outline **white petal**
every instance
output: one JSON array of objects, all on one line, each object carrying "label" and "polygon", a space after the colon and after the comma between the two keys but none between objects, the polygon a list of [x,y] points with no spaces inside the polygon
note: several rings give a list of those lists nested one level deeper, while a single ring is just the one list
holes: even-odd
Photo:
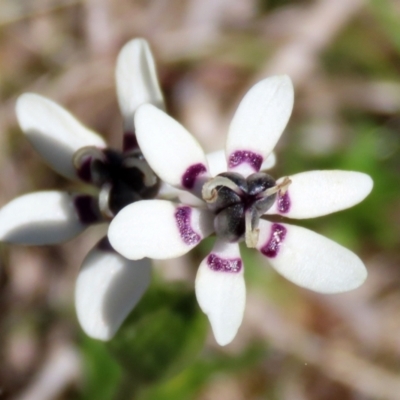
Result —
[{"label": "white petal", "polygon": [[138,38],[132,40],[125,45],[120,52],[117,60],[116,75],[117,90],[119,105],[125,121],[125,132],[134,132],[133,115],[136,110],[141,104],[150,103],[161,109],[164,109],[164,102],[157,76],[155,63],[149,46],[146,40]]},{"label": "white petal", "polygon": [[260,220],[260,234],[257,247],[276,270],[289,280],[300,286],[322,293],[337,293],[355,289],[363,283],[367,276],[367,272],[361,260],[352,252],[333,241],[323,236],[304,228],[286,224],[276,223]]},{"label": "white petal", "polygon": [[333,170],[331,171],[311,171],[289,176],[291,182],[286,193],[282,196],[278,195],[277,199],[272,208],[266,214],[280,214],[292,218],[311,218],[325,215],[354,206],[363,200],[371,191],[373,186],[373,182],[369,175],[358,172]]},{"label": "white petal", "polygon": [[200,145],[188,131],[179,123],[162,111],[147,103],[147,105],[140,106],[135,115],[135,124],[137,137],[139,145],[145,157],[149,164],[159,177],[166,182],[176,187],[200,193],[202,185],[209,176],[206,158]]},{"label": "white petal", "polygon": [[271,169],[275,166],[276,162],[276,156],[274,152],[273,152],[268,155],[268,156],[263,162],[261,166],[260,171],[265,171]]},{"label": "white petal", "polygon": [[53,101],[39,95],[30,93],[25,93],[19,97],[16,106],[16,110],[17,116],[20,126],[35,149],[54,170],[66,177],[72,179],[76,179],[76,174],[72,159],[74,153],[79,149],[86,146],[96,146],[102,148],[106,146],[104,140],[94,132],[85,127],[68,112]]},{"label": "white petal", "polygon": [[129,205],[120,211],[110,224],[108,235],[111,245],[121,254],[129,259],[139,259],[145,257],[157,259],[166,259],[181,256],[197,245],[201,240],[213,231],[211,215],[209,211],[176,204],[165,200],[144,200]]},{"label": "white petal", "polygon": [[201,263],[197,274],[195,287],[197,299],[200,306],[203,311],[209,318],[217,343],[222,346],[231,342],[234,338],[242,322],[246,299],[246,291],[243,271],[244,273],[243,263],[240,256],[238,243],[230,244],[218,240],[212,251]]},{"label": "white petal", "polygon": [[227,172],[227,165],[226,161],[225,152],[224,150],[219,150],[214,152],[206,154],[207,163],[209,168],[210,174],[213,177],[221,173]]},{"label": "white petal", "polygon": [[230,170],[236,170],[245,175],[259,171],[262,163],[272,151],[280,137],[289,119],[293,106],[294,93],[291,81],[288,76],[276,76],[266,79],[256,84],[250,89],[241,102],[237,110],[231,123],[226,145],[226,155]]},{"label": "white petal", "polygon": [[75,197],[63,192],[53,191],[44,191],[24,195],[13,200],[4,206],[0,211],[0,240],[5,242],[29,245],[42,245],[60,243],[68,240],[76,236],[86,228],[87,224],[82,223],[80,220],[74,204]]},{"label": "white petal", "polygon": [[[225,151],[223,150],[219,150],[214,152],[206,154],[206,158],[211,176],[215,176],[222,173],[227,172],[228,169],[226,160]],[[276,163],[276,155],[272,152],[262,164],[260,170],[263,171],[270,169],[274,167]]]},{"label": "white petal", "polygon": [[162,199],[166,200],[177,201],[183,204],[195,207],[203,207],[204,209],[205,203],[203,200],[189,192],[188,191],[179,189],[164,182],[162,182],[159,190],[157,196],[158,199]]},{"label": "white petal", "polygon": [[88,254],[83,263],[76,282],[75,298],[77,317],[86,334],[96,339],[107,340],[111,339],[129,313],[138,302],[148,287],[151,279],[151,265],[150,260],[146,259],[135,261],[128,260],[114,251],[111,247],[107,247],[107,242],[103,240]]},{"label": "white petal", "polygon": [[168,200],[172,200],[178,198],[178,194],[184,191],[178,189],[173,186],[169,185],[169,184],[162,181],[161,182],[160,187],[158,192],[157,194],[157,198],[165,199]]}]

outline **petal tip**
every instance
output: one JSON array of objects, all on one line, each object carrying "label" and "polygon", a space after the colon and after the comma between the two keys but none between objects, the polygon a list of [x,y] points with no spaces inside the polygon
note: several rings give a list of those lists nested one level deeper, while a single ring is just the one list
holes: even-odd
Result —
[{"label": "petal tip", "polygon": [[27,92],[22,94],[17,98],[15,107],[17,119],[22,130],[25,130],[24,125],[25,127],[25,119],[27,115],[31,110],[33,103],[38,101],[45,100],[44,97],[34,93]]},{"label": "petal tip", "polygon": [[146,113],[150,113],[155,112],[155,113],[160,112],[166,114],[161,110],[160,110],[155,106],[149,103],[145,103],[145,104],[140,105],[137,109],[135,113],[135,118],[137,118],[141,117],[142,113],[144,115],[146,115]]},{"label": "petal tip", "polygon": [[[355,254],[351,252],[354,258],[354,263],[352,269],[347,276],[343,276],[342,282],[338,281],[331,285],[325,285],[325,289],[311,287],[311,284],[308,288],[317,292],[327,294],[338,294],[348,292],[356,289],[360,287],[366,280],[368,276],[368,272],[365,266],[359,257]],[[303,286],[307,288],[307,284]]]},{"label": "petal tip", "polygon": [[78,313],[77,317],[79,324],[86,335],[93,339],[99,340],[104,342],[109,341],[112,339],[116,332],[112,332],[108,329],[104,327],[95,325],[91,325],[87,324],[84,318],[80,318]]},{"label": "petal tip", "polygon": [[233,340],[235,336],[231,337],[221,336],[217,336],[214,332],[214,336],[217,343],[219,345],[222,347],[227,345],[231,343]]},{"label": "petal tip", "polygon": [[364,178],[365,184],[364,182],[365,188],[365,192],[366,192],[365,196],[368,196],[371,192],[374,186],[374,182],[371,176],[365,173],[362,173],[362,174]]},{"label": "petal tip", "polygon": [[358,288],[362,285],[363,285],[366,280],[368,276],[368,272],[365,266],[361,260],[360,259],[360,264],[357,270],[355,272],[354,270],[354,275],[350,285],[342,291],[344,292],[353,290]]},{"label": "petal tip", "polygon": [[294,87],[293,82],[289,75],[285,75],[287,74],[278,76],[278,78],[280,81],[280,85],[286,89],[289,96],[290,95],[291,97],[293,102],[294,96]]},{"label": "petal tip", "polygon": [[275,84],[281,86],[285,86],[293,91],[294,91],[294,88],[292,80],[289,75],[285,74],[280,74],[282,75],[275,75],[265,78],[262,82],[266,84]]},{"label": "petal tip", "polygon": [[125,50],[123,49],[136,48],[141,48],[148,47],[148,43],[146,39],[139,37],[137,38],[135,38],[127,42],[123,47],[120,53],[124,52]]},{"label": "petal tip", "polygon": [[147,132],[148,126],[147,122],[149,119],[152,120],[158,116],[169,116],[165,112],[159,109],[155,106],[149,103],[145,103],[138,106],[134,114],[134,123],[136,134],[139,140],[140,133],[143,131]]},{"label": "petal tip", "polygon": [[115,74],[117,86],[117,92],[120,108],[125,121],[125,129],[129,130],[133,128],[133,114],[141,104],[151,103],[161,109],[165,108],[164,101],[157,75],[155,62],[148,42],[142,38],[137,38],[130,41],[124,45],[118,56]]},{"label": "petal tip", "polygon": [[291,85],[292,87],[293,85],[292,81],[290,77],[290,76],[286,74],[284,74],[276,76],[281,79],[281,80],[287,84]]}]

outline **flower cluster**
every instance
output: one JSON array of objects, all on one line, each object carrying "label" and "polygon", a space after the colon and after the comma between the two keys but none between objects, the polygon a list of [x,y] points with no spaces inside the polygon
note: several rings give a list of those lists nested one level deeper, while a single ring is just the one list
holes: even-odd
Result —
[{"label": "flower cluster", "polygon": [[288,76],[276,76],[263,80],[252,87],[242,100],[230,126],[225,148],[226,160],[225,172],[214,174],[201,147],[182,125],[151,104],[141,105],[135,113],[135,126],[139,145],[150,166],[162,180],[197,197],[197,202],[176,203],[158,199],[137,202],[124,207],[109,226],[110,244],[120,253],[129,259],[136,260],[146,257],[157,259],[171,258],[183,255],[212,233],[216,234],[216,242],[210,254],[201,262],[197,275],[195,289],[200,308],[208,315],[217,342],[221,345],[228,344],[235,336],[243,318],[246,292],[243,274],[244,268],[237,243],[244,241],[248,247],[256,248],[279,273],[298,285],[323,293],[338,293],[358,287],[366,278],[366,268],[355,254],[336,243],[307,229],[285,223],[269,222],[265,215],[275,215],[297,219],[318,217],[350,207],[362,201],[370,192],[373,184],[371,178],[364,173],[345,171],[312,171],[275,179],[261,170],[263,161],[270,155],[289,119],[293,105],[293,86]]},{"label": "flower cluster", "polygon": [[77,279],[75,298],[78,318],[87,335],[100,339],[110,339],[149,286],[151,271],[149,258],[164,259],[181,256],[193,248],[205,237],[215,233],[216,241],[212,250],[201,263],[197,275],[195,289],[200,308],[208,315],[217,342],[222,346],[232,341],[242,321],[245,305],[244,267],[239,250],[240,242],[258,250],[279,273],[298,285],[323,293],[332,293],[350,290],[360,285],[366,278],[366,269],[358,257],[340,245],[309,230],[282,222],[270,222],[266,216],[273,215],[296,219],[318,217],[350,207],[362,201],[372,189],[372,179],[363,173],[346,171],[311,171],[275,179],[264,171],[275,164],[274,148],[289,119],[293,106],[293,86],[288,76],[275,76],[257,83],[243,98],[230,126],[224,151],[206,155],[197,142],[184,127],[165,113],[163,99],[157,79],[154,61],[147,42],[142,39],[135,39],[124,46],[117,60],[116,79],[119,104],[124,120],[123,150],[111,150],[99,135],[85,127],[59,105],[37,94],[23,94],[17,101],[17,117],[22,130],[35,149],[55,171],[72,180],[84,182],[97,188],[97,195],[51,191],[31,193],[13,200],[0,210],[0,241],[31,245],[55,244],[71,239],[93,224],[110,222],[108,234],[86,256]]},{"label": "flower cluster", "polygon": [[[116,71],[116,80],[118,99],[124,123],[124,129],[122,150],[109,149],[101,136],[85,127],[68,112],[52,101],[36,94],[26,93],[19,97],[16,108],[18,121],[22,130],[34,148],[51,167],[63,176],[73,181],[80,181],[96,187],[98,195],[52,191],[42,191],[24,195],[13,200],[0,210],[0,240],[10,243],[30,245],[46,245],[64,242],[78,235],[91,225],[110,221],[121,209],[132,202],[155,197],[160,187],[160,181],[150,168],[138,147],[134,130],[133,115],[138,106],[144,103],[152,104],[160,109],[164,109],[164,103],[157,79],[154,61],[147,42],[142,39],[135,39],[125,45],[118,57]],[[151,276],[151,262],[147,259],[132,261],[125,258],[113,250],[105,236],[88,254],[83,263],[77,279],[75,298],[78,319],[86,333],[93,337],[105,340],[112,337],[120,325],[148,287]]]}]

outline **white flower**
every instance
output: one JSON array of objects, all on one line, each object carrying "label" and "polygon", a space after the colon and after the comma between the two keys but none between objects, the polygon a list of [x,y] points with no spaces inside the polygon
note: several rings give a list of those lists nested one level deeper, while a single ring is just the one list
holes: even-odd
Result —
[{"label": "white flower", "polygon": [[[26,136],[36,150],[55,171],[74,181],[82,180],[99,188],[99,196],[55,191],[45,191],[28,194],[14,199],[0,210],[0,240],[11,243],[30,245],[44,245],[64,242],[78,235],[91,224],[108,221],[125,205],[142,198],[153,198],[159,189],[159,180],[150,169],[137,146],[133,123],[133,113],[142,103],[150,103],[160,108],[165,107],[157,79],[154,61],[147,42],[142,39],[135,39],[125,45],[118,57],[116,72],[116,81],[119,104],[124,120],[123,151],[110,150],[99,135],[85,127],[69,113],[54,102],[36,94],[25,93],[18,99],[16,110],[19,123]],[[150,260],[131,261],[116,253],[109,244],[107,238],[103,238],[89,253],[83,263],[77,279],[75,298],[78,318],[82,327],[89,336],[105,340],[110,339],[150,284],[151,269]]]},{"label": "white flower", "polygon": [[233,340],[242,320],[245,303],[245,286],[238,242],[244,239],[248,246],[257,248],[277,271],[296,284],[323,293],[343,292],[358,287],[365,279],[367,274],[364,265],[355,254],[329,239],[303,228],[283,223],[268,222],[262,214],[273,214],[296,219],[321,216],[353,206],[363,200],[371,191],[373,183],[369,176],[360,172],[337,171],[315,171],[296,174],[276,180],[264,173],[259,173],[262,163],[272,151],[287,123],[293,107],[293,86],[288,76],[277,76],[263,80],[250,89],[241,102],[230,126],[225,151],[228,172],[212,177],[203,151],[194,138],[180,124],[152,105],[143,105],[135,112],[135,124],[138,142],[147,161],[160,178],[178,188],[187,190],[202,200],[202,207],[191,204],[176,204],[163,200],[139,201],[124,208],[109,225],[109,241],[115,249],[130,260],[148,257],[159,259],[175,257],[185,254],[207,236],[216,231],[217,240],[211,252],[200,264],[195,285],[197,298],[201,308],[208,316],[218,343],[223,346]]}]

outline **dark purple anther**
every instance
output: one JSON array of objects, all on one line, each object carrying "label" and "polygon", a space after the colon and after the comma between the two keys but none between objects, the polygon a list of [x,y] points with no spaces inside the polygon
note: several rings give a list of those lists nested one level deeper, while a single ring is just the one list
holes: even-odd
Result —
[{"label": "dark purple anther", "polygon": [[199,175],[200,175],[206,172],[207,170],[205,166],[203,164],[199,163],[191,166],[187,169],[182,178],[182,179],[181,183],[184,188],[188,189],[192,189],[194,186]]},{"label": "dark purple anther", "polygon": [[277,223],[273,223],[271,230],[271,235],[268,241],[261,249],[262,254],[268,257],[272,258],[276,257],[279,251],[281,245],[286,236],[287,230],[285,227]]},{"label": "dark purple anther", "polygon": [[192,228],[190,224],[190,217],[192,211],[190,207],[178,207],[175,213],[175,216],[179,231],[181,237],[185,244],[190,245],[194,245],[198,243],[201,239],[200,235],[197,234]]},{"label": "dark purple anther", "polygon": [[240,165],[240,164],[245,163],[249,164],[253,169],[257,173],[260,169],[263,161],[263,156],[257,154],[250,151],[237,151],[233,153],[232,153],[229,158],[229,168],[233,168]]},{"label": "dark purple anther", "polygon": [[123,151],[125,152],[137,149],[139,147],[136,136],[134,132],[125,132],[123,138]]},{"label": "dark purple anther", "polygon": [[97,212],[96,214],[95,204],[96,206],[95,200],[92,196],[88,195],[79,195],[74,198],[74,205],[78,215],[80,222],[84,224],[91,224],[101,221]]},{"label": "dark purple anther", "polygon": [[76,171],[78,177],[85,182],[86,182],[90,183],[92,178],[91,168],[92,158],[93,157],[87,156],[83,161],[80,166]]},{"label": "dark purple anther", "polygon": [[228,259],[221,258],[219,257],[215,254],[210,254],[207,259],[207,266],[214,271],[228,272],[232,272],[236,273],[241,271],[242,267],[242,262],[240,258]]},{"label": "dark purple anther", "polygon": [[291,203],[288,191],[286,191],[286,193],[282,195],[279,192],[277,202],[278,202],[277,207],[278,205],[278,211],[283,214],[287,213],[289,212]]}]

